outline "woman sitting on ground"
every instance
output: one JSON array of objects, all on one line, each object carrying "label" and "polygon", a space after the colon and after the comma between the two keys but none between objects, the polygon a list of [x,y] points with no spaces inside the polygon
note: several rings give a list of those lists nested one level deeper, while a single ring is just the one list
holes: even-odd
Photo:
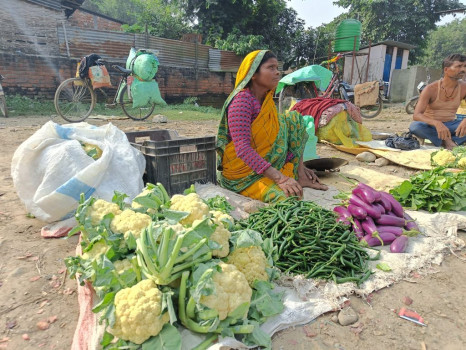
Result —
[{"label": "woman sitting on ground", "polygon": [[328,187],[322,184],[314,173],[303,165],[302,154],[308,137],[301,114],[295,111],[279,116],[272,96],[280,79],[277,57],[268,50],[258,50],[246,55],[237,73],[234,91],[229,96],[224,105],[218,133],[217,149],[219,157],[219,182],[221,186],[245,196],[266,202],[272,202],[285,199],[288,195],[302,197],[304,186],[325,191]]}]

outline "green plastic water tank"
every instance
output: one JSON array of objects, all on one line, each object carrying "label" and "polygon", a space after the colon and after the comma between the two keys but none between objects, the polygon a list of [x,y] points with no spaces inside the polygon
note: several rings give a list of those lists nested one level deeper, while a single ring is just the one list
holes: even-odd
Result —
[{"label": "green plastic water tank", "polygon": [[[361,22],[355,19],[345,19],[338,25],[335,36],[334,52],[338,52],[353,51],[353,47],[358,52],[360,44],[361,26]],[[354,45],[354,39],[356,36],[356,45]]]}]

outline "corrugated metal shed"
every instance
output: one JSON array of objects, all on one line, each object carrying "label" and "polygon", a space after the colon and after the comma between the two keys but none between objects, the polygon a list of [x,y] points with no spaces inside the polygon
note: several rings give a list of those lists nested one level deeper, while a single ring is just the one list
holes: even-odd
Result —
[{"label": "corrugated metal shed", "polygon": [[210,71],[225,72],[236,72],[241,64],[242,59],[243,58],[230,51],[224,51],[210,48],[209,51],[209,60],[208,67]]}]

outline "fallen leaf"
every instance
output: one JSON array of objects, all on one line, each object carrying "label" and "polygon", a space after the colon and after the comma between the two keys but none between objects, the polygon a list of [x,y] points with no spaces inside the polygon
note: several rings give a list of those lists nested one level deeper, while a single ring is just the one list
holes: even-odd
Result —
[{"label": "fallen leaf", "polygon": [[40,305],[40,308],[43,308],[48,302],[48,300],[44,300]]},{"label": "fallen leaf", "polygon": [[59,274],[63,274],[66,270],[66,266],[65,268],[59,269],[58,272]]},{"label": "fallen leaf", "polygon": [[32,282],[39,280],[41,277],[42,276],[33,276],[35,277],[31,277],[30,280]]},{"label": "fallen leaf", "polygon": [[0,343],[6,342],[10,340],[10,338],[8,337],[2,337],[4,338],[0,339]]},{"label": "fallen leaf", "polygon": [[11,329],[15,327],[17,325],[17,321],[13,320],[14,321],[10,321],[6,323],[6,327],[7,329]]},{"label": "fallen leaf", "polygon": [[23,256],[20,256],[15,259],[22,260],[27,259],[32,256],[32,254],[28,252]]},{"label": "fallen leaf", "polygon": [[40,314],[42,314],[44,311],[44,309],[40,309],[35,313]]},{"label": "fallen leaf", "polygon": [[405,305],[410,305],[414,302],[413,301],[409,296],[407,296],[403,297],[403,300],[402,300]]},{"label": "fallen leaf", "polygon": [[53,316],[52,316],[48,318],[48,322],[51,324],[55,322],[57,322],[55,321],[59,318],[55,315]]},{"label": "fallen leaf", "polygon": [[45,330],[49,328],[49,323],[46,321],[40,321],[37,323],[37,327],[41,330]]},{"label": "fallen leaf", "polygon": [[28,334],[23,334],[22,337],[24,340],[30,340],[30,338]]}]

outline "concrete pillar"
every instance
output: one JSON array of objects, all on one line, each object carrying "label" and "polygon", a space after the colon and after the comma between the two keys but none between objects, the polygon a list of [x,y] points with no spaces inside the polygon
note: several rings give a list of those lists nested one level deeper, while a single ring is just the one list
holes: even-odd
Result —
[{"label": "concrete pillar", "polygon": [[401,69],[406,69],[408,65],[409,51],[408,49],[404,49],[403,52],[402,62]]}]

